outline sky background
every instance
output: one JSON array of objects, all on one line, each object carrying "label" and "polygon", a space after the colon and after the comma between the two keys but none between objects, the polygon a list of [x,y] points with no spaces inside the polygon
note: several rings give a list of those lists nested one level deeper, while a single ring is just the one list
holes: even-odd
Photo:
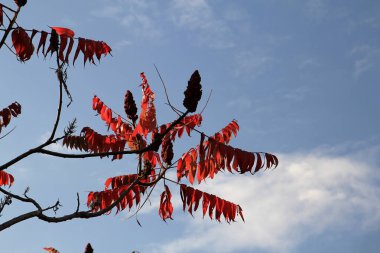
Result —
[{"label": "sky background", "polygon": [[[204,96],[198,108],[203,108],[212,89],[212,96],[203,115],[202,131],[213,135],[233,119],[237,119],[241,129],[231,145],[250,151],[266,151],[279,155],[279,168],[253,176],[220,174],[198,188],[241,205],[247,222],[239,221],[231,225],[203,219],[199,212],[193,217],[187,213],[183,213],[176,185],[170,185],[174,198],[174,221],[163,222],[158,215],[157,205],[162,186],[153,194],[152,201],[138,216],[141,226],[126,212],[90,220],[78,220],[57,224],[48,224],[38,220],[28,220],[2,232],[0,236],[0,253],[43,252],[42,248],[52,246],[64,253],[82,252],[89,241],[97,252],[239,252],[269,253],[274,252],[353,252],[376,253],[380,247],[380,122],[379,118],[380,42],[380,1],[273,0],[231,1],[175,0],[171,1],[105,0],[81,1],[61,1],[30,1],[20,14],[18,24],[23,27],[49,30],[48,26],[60,26],[74,29],[76,36],[106,41],[112,48],[113,56],[104,58],[100,64],[83,66],[79,63],[68,69],[68,84],[75,102],[63,114],[59,131],[62,132],[67,122],[77,116],[78,130],[87,125],[104,134],[107,128],[91,109],[91,100],[95,94],[117,112],[122,112],[125,90],[130,89],[138,102],[141,94],[139,73],[144,71],[156,96],[156,105],[159,124],[172,121],[176,116],[165,103],[164,93],[153,65],[157,65],[166,83],[171,101],[182,109],[183,91],[192,72],[197,68],[201,74]],[[57,101],[57,82],[53,71],[54,61],[35,56],[29,61],[21,64],[7,49],[0,50],[0,109],[17,100],[23,107],[23,112],[4,132],[16,126],[15,132],[0,141],[1,164],[48,138],[54,121]],[[102,189],[105,178],[133,172],[137,164],[134,156],[112,162],[106,159],[69,160],[33,155],[11,167],[8,171],[16,177],[12,192],[22,194],[28,185],[31,189],[29,194],[48,207],[59,199],[63,205],[57,215],[75,211],[76,191],[80,194],[84,210],[87,192]],[[1,213],[0,222],[32,209],[29,205],[15,202]],[[175,144],[177,157],[199,141],[199,136]],[[5,5],[15,6],[12,0],[2,0]],[[50,149],[67,152],[60,145]]]}]

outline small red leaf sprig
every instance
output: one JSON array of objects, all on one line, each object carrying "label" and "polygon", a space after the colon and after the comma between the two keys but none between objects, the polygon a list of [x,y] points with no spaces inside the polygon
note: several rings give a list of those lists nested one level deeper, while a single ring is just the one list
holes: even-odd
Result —
[{"label": "small red leaf sprig", "polygon": [[0,186],[7,185],[12,186],[12,185],[14,182],[14,178],[11,174],[7,173],[4,171],[0,171]]},{"label": "small red leaf sprig", "polygon": [[47,247],[43,248],[45,251],[48,251],[48,253],[59,253],[59,251],[52,247]]},{"label": "small red leaf sprig", "polygon": [[119,114],[117,118],[113,117],[113,112],[111,108],[107,107],[102,100],[101,100],[96,96],[95,95],[92,101],[92,109],[96,111],[98,111],[97,112],[101,118],[108,126],[119,138],[123,138],[127,140],[129,139],[133,132],[132,126],[122,120],[120,115]]},{"label": "small red leaf sprig", "polygon": [[168,186],[166,185],[165,184],[165,189],[161,195],[160,200],[159,211],[159,215],[165,222],[166,220],[167,219],[172,219],[173,209],[174,211],[173,206],[171,201],[172,195]]},{"label": "small red leaf sprig", "polygon": [[143,71],[140,75],[141,79],[142,77],[142,82],[141,84],[143,96],[142,95],[141,107],[141,111],[139,119],[139,122],[135,129],[134,134],[142,134],[145,138],[148,134],[148,133],[152,132],[157,129],[156,113],[155,104],[154,106],[155,95],[151,89],[144,72]]},{"label": "small red leaf sprig", "polygon": [[[131,184],[139,178],[139,175],[135,174],[129,174],[131,175],[126,175],[108,178],[105,183],[105,190],[97,192],[91,192],[88,194],[87,205],[91,211],[96,212],[106,208],[114,202],[129,188]],[[116,205],[117,213],[129,207],[129,211],[133,207],[134,203],[137,207],[141,200],[141,196],[147,191],[145,186],[134,185],[131,190],[129,190],[125,197]],[[139,182],[149,183],[153,178],[148,176],[144,179],[140,179]]]},{"label": "small red leaf sprig", "polygon": [[13,103],[7,107],[0,110],[0,134],[3,127],[5,128],[10,123],[12,115],[13,117],[17,117],[20,113],[21,115],[21,105],[17,102],[15,102]]},{"label": "small red leaf sprig", "polygon": [[86,140],[84,136],[80,136],[68,135],[64,137],[62,145],[67,147],[68,148],[83,151],[88,152],[89,149],[88,148]]},{"label": "small red leaf sprig", "polygon": [[235,221],[236,217],[239,215],[244,222],[243,209],[238,205],[223,199],[211,194],[206,193],[188,186],[181,184],[180,189],[181,199],[183,203],[183,211],[187,209],[190,214],[193,215],[193,211],[196,211],[200,205],[200,201],[202,198],[202,203],[203,217],[208,213],[210,219],[216,218],[215,219],[220,222],[222,214],[227,222]]},{"label": "small red leaf sprig", "polygon": [[[72,63],[74,65],[80,53],[82,53],[84,57],[84,65],[88,62],[91,64],[95,64],[95,58],[100,62],[102,56],[106,56],[107,54],[111,54],[112,49],[108,45],[106,42],[93,40],[79,37],[80,38],[74,38],[75,33],[71,29],[60,27],[51,27],[52,29],[50,33],[33,29],[31,32],[31,36],[29,36],[28,32],[21,27],[15,28],[12,33],[12,42],[16,52],[15,52],[20,61],[26,61],[30,59],[34,52],[34,47],[32,41],[34,36],[39,33],[40,37],[36,52],[38,56],[41,48],[44,58],[46,58],[48,54],[52,55],[54,52],[58,52],[59,59],[63,62],[69,63],[69,58],[74,46],[74,40],[78,41],[74,56]],[[49,36],[49,44],[46,51],[45,50],[48,38]]]},{"label": "small red leaf sprig", "polygon": [[201,140],[201,143],[196,148],[192,148],[181,156],[177,165],[177,178],[178,182],[185,176],[191,184],[194,184],[196,178],[199,183],[209,177],[212,179],[219,171],[227,169],[231,173],[235,171],[242,174],[248,172],[253,174],[265,167],[267,169],[278,166],[278,158],[273,154],[262,152],[250,152],[238,149],[224,143],[229,143],[232,135],[236,136],[239,129],[238,123],[234,120],[220,131],[206,141]]},{"label": "small red leaf sprig", "polygon": [[19,27],[15,29],[14,29],[11,36],[12,40],[13,46],[19,59],[19,60],[24,62],[30,59],[32,55],[34,52],[34,47],[31,39],[27,33],[23,28]]}]

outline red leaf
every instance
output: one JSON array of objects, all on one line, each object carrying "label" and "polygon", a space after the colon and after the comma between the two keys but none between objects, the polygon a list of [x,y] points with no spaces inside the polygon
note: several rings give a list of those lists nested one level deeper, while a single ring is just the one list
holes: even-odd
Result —
[{"label": "red leaf", "polygon": [[59,253],[59,251],[54,248],[50,247],[46,248],[48,247],[44,248],[42,248],[50,253]]},{"label": "red leaf", "polygon": [[150,88],[150,87],[144,73],[141,73],[140,75],[142,79],[142,84],[141,84],[143,96],[142,97],[141,107],[141,111],[139,119],[139,123],[141,127],[142,133],[145,137],[149,134],[148,133],[153,131],[157,128],[156,115],[156,110],[154,104],[155,95]]},{"label": "red leaf", "polygon": [[12,33],[12,40],[13,46],[20,61],[26,61],[30,59],[34,51],[34,47],[29,36],[23,28],[19,27],[15,29],[14,29]]},{"label": "red leaf", "polygon": [[74,43],[74,39],[70,37],[69,38],[69,46],[67,50],[65,58],[65,62],[68,63],[69,54],[71,53]]},{"label": "red leaf", "polygon": [[63,63],[65,60],[65,58],[63,53],[66,48],[67,44],[68,37],[65,35],[60,35],[60,41],[59,54],[59,58]]},{"label": "red leaf", "polygon": [[83,38],[78,38],[78,43],[76,51],[74,56],[73,65],[74,65],[76,60],[78,56],[80,51],[84,54],[85,54],[85,41],[87,41]]},{"label": "red leaf", "polygon": [[44,31],[41,31],[41,35],[39,43],[37,50],[37,55],[38,55],[41,45],[42,47],[42,52],[45,56],[45,46],[48,33]]},{"label": "red leaf", "polygon": [[235,220],[236,215],[240,215],[243,221],[244,220],[240,206],[211,194],[206,193],[185,185],[181,184],[180,189],[181,199],[183,203],[183,210],[185,211],[187,205],[188,211],[192,216],[192,212],[197,210],[201,198],[203,198],[202,205],[203,218],[208,211],[210,219],[215,218],[219,223],[222,213],[227,223]]},{"label": "red leaf", "polygon": [[172,219],[173,207],[171,201],[172,195],[167,185],[165,185],[165,189],[163,193],[161,194],[159,210],[159,215],[165,222],[167,218]]},{"label": "red leaf", "polygon": [[50,27],[55,30],[58,35],[62,37],[63,36],[69,37],[73,38],[75,34],[71,29],[60,27]]},{"label": "red leaf", "polygon": [[13,182],[14,182],[14,178],[11,174],[7,173],[4,171],[0,171],[0,186],[7,185],[12,186]]}]

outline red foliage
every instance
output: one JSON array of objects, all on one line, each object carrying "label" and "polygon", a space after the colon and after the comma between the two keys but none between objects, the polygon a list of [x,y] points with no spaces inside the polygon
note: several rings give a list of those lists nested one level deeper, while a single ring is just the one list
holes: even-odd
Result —
[{"label": "red foliage", "polygon": [[[49,52],[51,53],[58,52],[59,59],[63,62],[69,63],[69,56],[72,51],[74,44],[74,39],[78,40],[77,46],[73,61],[73,65],[81,52],[84,57],[84,66],[88,60],[89,63],[95,64],[94,55],[100,61],[101,57],[111,53],[112,49],[103,41],[98,41],[82,38],[74,38],[75,33],[71,29],[60,27],[53,27],[50,33],[33,29],[31,35],[32,39],[37,33],[41,34],[37,49],[37,56],[41,47],[42,47],[42,52],[45,58]],[[34,51],[34,47],[31,39],[26,31],[23,28],[19,27],[12,31],[12,40],[16,53],[16,54],[21,61],[26,61],[30,59]],[[50,34],[48,50],[45,52],[46,41]],[[0,22],[2,17],[2,9],[0,9]]]},{"label": "red foliage", "polygon": [[11,120],[11,116],[16,117],[20,114],[21,114],[21,105],[17,102],[15,102],[13,103],[7,107],[0,110],[0,133],[2,128],[3,127],[7,127]]},{"label": "red foliage", "polygon": [[23,28],[19,27],[15,29],[14,29],[12,33],[12,40],[13,46],[16,52],[15,52],[18,57],[20,61],[26,61],[30,59],[34,51],[34,47],[31,39],[27,33]]},{"label": "red foliage", "polygon": [[152,90],[151,90],[145,75],[143,72],[139,75],[142,79],[142,84],[141,84],[143,96],[142,95],[141,108],[141,112],[140,114],[138,126],[136,127],[135,132],[141,134],[146,137],[147,136],[149,132],[151,132],[155,130],[157,126],[156,117],[156,110],[154,104],[155,95]]},{"label": "red foliage", "polygon": [[[110,151],[114,152],[123,151],[126,143],[126,139],[121,139],[114,135],[102,135],[98,133],[92,129],[88,127],[84,127],[81,132],[84,136],[84,138],[86,142],[88,149],[94,152],[95,153],[102,153]],[[123,155],[114,155],[112,160],[117,159],[121,159]]]},{"label": "red foliage", "polygon": [[276,156],[269,153],[257,152],[249,152],[223,144],[225,143],[229,143],[233,133],[236,136],[239,127],[235,121],[233,121],[212,137],[208,138],[208,141],[203,141],[201,136],[201,143],[196,148],[192,148],[184,154],[182,156],[179,160],[177,166],[177,180],[180,181],[182,177],[186,177],[192,185],[193,184],[196,176],[199,183],[208,177],[212,178],[221,170],[227,169],[231,174],[233,170],[242,174],[248,172],[253,174],[266,166],[266,168],[277,167],[278,163],[278,160]]},{"label": "red foliage", "polygon": [[79,136],[69,135],[64,137],[62,145],[68,147],[66,148],[74,149],[82,151],[82,150],[87,152],[88,150],[87,143],[84,137],[85,136]]},{"label": "red foliage", "polygon": [[128,191],[129,185],[123,185],[123,186],[116,188],[108,190],[97,192],[90,192],[88,195],[87,205],[93,213],[104,209],[108,207],[122,196],[122,194],[126,194],[121,200],[121,201],[116,204],[117,213],[123,210],[128,206],[130,210],[135,202],[136,206],[139,204],[141,199],[141,195],[145,191],[143,187],[135,185]]},{"label": "red foliage", "polygon": [[244,221],[242,210],[240,206],[211,194],[206,193],[188,186],[181,184],[180,191],[181,197],[183,204],[183,212],[187,208],[188,212],[193,216],[192,212],[197,210],[199,206],[201,197],[203,198],[202,205],[203,213],[203,217],[208,213],[211,220],[214,216],[219,223],[222,214],[228,223],[235,220],[238,214],[242,219]]},{"label": "red foliage", "polygon": [[161,194],[159,210],[159,215],[164,221],[169,218],[170,219],[172,219],[173,207],[172,203],[171,202],[172,195],[167,185],[165,185],[165,191]]},{"label": "red foliage", "polygon": [[118,135],[118,137],[123,138],[127,140],[129,140],[131,135],[133,132],[132,127],[131,125],[126,123],[121,119],[120,115],[116,118],[115,119],[112,115],[112,110],[108,107],[96,96],[95,95],[92,102],[92,106],[93,110],[97,111],[99,114],[102,120],[106,122],[108,126],[114,133]]},{"label": "red foliage", "polygon": [[59,253],[59,251],[54,248],[51,247],[47,248],[48,247],[44,248],[42,248],[50,253]]},{"label": "red foliage", "polygon": [[6,171],[0,171],[0,186],[7,185],[11,186],[12,185],[14,181],[14,177],[10,174],[5,172]]}]

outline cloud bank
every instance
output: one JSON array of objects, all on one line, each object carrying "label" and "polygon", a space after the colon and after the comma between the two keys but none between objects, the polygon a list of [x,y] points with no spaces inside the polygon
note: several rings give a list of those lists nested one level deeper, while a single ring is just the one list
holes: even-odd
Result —
[{"label": "cloud bank", "polygon": [[[360,233],[380,227],[380,188],[379,184],[380,174],[374,163],[366,162],[372,159],[355,159],[363,156],[363,151],[357,156],[333,156],[314,152],[310,154],[286,154],[280,155],[280,167],[273,171],[266,172],[255,178],[248,176],[232,176],[218,175],[216,180],[208,182],[202,189],[242,205],[245,212],[246,223],[240,222],[231,225],[203,220],[199,212],[195,219],[189,218],[184,224],[187,228],[184,234],[166,243],[158,245],[151,245],[149,250],[155,252],[251,252],[255,250],[262,250],[266,252],[289,252],[311,236],[319,235],[325,232],[348,232],[353,229]],[[371,149],[370,155],[379,157],[380,148]],[[181,206],[175,206],[176,212],[181,212]]]}]

